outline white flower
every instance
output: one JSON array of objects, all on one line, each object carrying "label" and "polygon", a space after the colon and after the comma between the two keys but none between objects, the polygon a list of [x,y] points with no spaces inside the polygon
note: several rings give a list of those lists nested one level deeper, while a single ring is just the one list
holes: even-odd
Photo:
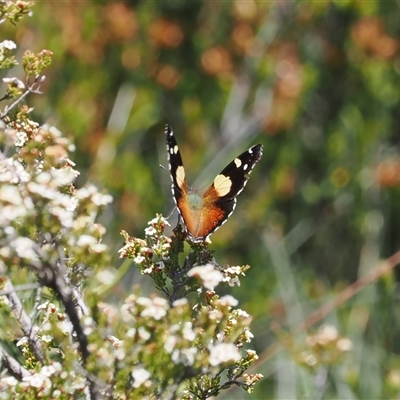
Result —
[{"label": "white flower", "polygon": [[221,272],[216,269],[213,264],[207,264],[203,266],[199,266],[195,267],[188,271],[188,276],[193,277],[193,276],[198,277],[202,280],[202,283],[205,288],[210,290],[215,288],[223,280],[223,276]]},{"label": "white flower", "polygon": [[95,193],[92,197],[92,200],[95,205],[99,207],[104,206],[112,202],[113,199],[111,195],[99,193]]},{"label": "white flower", "polygon": [[223,317],[223,313],[219,310],[214,309],[209,311],[208,315],[211,320],[221,320]]},{"label": "white flower", "polygon": [[42,130],[45,132],[47,132],[51,133],[52,136],[57,137],[61,137],[62,135],[61,131],[60,131],[55,127],[47,123],[42,126]]},{"label": "white flower", "polygon": [[166,226],[170,226],[169,222],[163,217],[154,217],[150,222],[149,220],[148,225],[157,225],[159,223],[165,224]]},{"label": "white flower", "polygon": [[150,298],[146,297],[138,297],[136,301],[136,303],[142,306],[146,307],[150,307],[152,304],[152,300]]},{"label": "white flower", "polygon": [[22,203],[22,199],[19,191],[17,187],[12,185],[5,185],[0,188],[0,201],[4,202],[5,203],[9,203],[15,205],[21,205]]},{"label": "white flower", "polygon": [[164,348],[166,352],[171,353],[175,347],[177,340],[176,336],[172,335],[171,335],[167,337],[164,344]]},{"label": "white flower", "polygon": [[136,332],[137,332],[135,328],[130,328],[126,333],[126,337],[129,338],[134,338],[136,334]]},{"label": "white flower", "polygon": [[[11,376],[6,376],[2,378],[1,377],[0,383],[2,383],[10,387],[15,387],[18,383],[17,379]],[[0,386],[2,386],[1,384]]]},{"label": "white flower", "polygon": [[23,337],[15,344],[19,347],[20,346],[24,346],[28,344],[28,338],[25,336]]},{"label": "white flower", "polygon": [[241,309],[236,309],[238,310],[235,310],[238,316],[245,318],[249,318],[250,316],[247,312]]},{"label": "white flower", "polygon": [[65,167],[65,168],[51,170],[51,174],[53,178],[53,183],[54,183],[58,186],[65,186],[73,182],[75,179],[79,174],[79,172],[69,167]]},{"label": "white flower", "polygon": [[81,235],[78,240],[76,245],[80,247],[89,246],[96,243],[97,241],[98,240],[93,237],[88,235]]},{"label": "white flower", "polygon": [[25,382],[29,384],[29,386],[37,388],[41,388],[45,386],[50,386],[51,384],[50,380],[45,376],[42,375],[38,373],[28,376],[22,378],[23,382]]},{"label": "white flower", "polygon": [[337,340],[338,336],[339,336],[336,328],[332,325],[322,325],[318,330],[316,337],[317,342],[322,345],[325,345],[330,342]]},{"label": "white flower", "polygon": [[168,304],[167,300],[157,297],[153,299],[152,300],[152,304],[143,310],[140,315],[143,317],[151,317],[155,319],[155,320],[159,320],[165,316],[167,314]]},{"label": "white flower", "polygon": [[15,136],[14,144],[16,147],[20,147],[24,146],[24,145],[28,139],[28,137],[26,133],[24,132],[18,131]]},{"label": "white flower", "polygon": [[186,298],[183,298],[176,300],[172,303],[173,307],[180,307],[188,305],[188,300]]},{"label": "white flower", "polygon": [[0,43],[0,50],[5,49],[12,50],[17,48],[17,46],[14,41],[8,40],[4,40],[4,41]]},{"label": "white flower", "polygon": [[244,339],[246,343],[250,343],[251,341],[254,337],[254,336],[251,331],[250,331],[248,327],[245,327],[244,335]]},{"label": "white flower", "polygon": [[141,255],[137,255],[134,259],[135,264],[139,265],[142,264],[145,259],[146,258]]},{"label": "white flower", "polygon": [[344,352],[352,350],[353,346],[353,345],[350,339],[346,338],[341,338],[341,339],[337,341],[336,346],[339,350]]},{"label": "white flower", "polygon": [[153,272],[154,268],[154,266],[152,265],[149,267],[144,269],[143,272],[145,274],[151,274]]},{"label": "white flower", "polygon": [[51,343],[53,339],[53,337],[49,335],[42,335],[41,338],[42,342],[47,343]]},{"label": "white flower", "polygon": [[192,323],[190,322],[185,322],[182,332],[185,339],[189,341],[193,341],[196,337],[196,335],[192,328]]},{"label": "white flower", "polygon": [[146,341],[150,339],[151,335],[152,334],[143,327],[139,327],[137,332],[140,339],[143,339],[141,340]]},{"label": "white flower", "polygon": [[14,240],[11,245],[15,250],[18,256],[21,258],[31,261],[35,262],[39,260],[38,256],[35,250],[36,245],[35,242],[28,238],[24,237],[19,237]]},{"label": "white flower", "polygon": [[107,270],[100,271],[97,275],[97,279],[103,284],[107,284],[113,281],[115,275],[115,271],[110,269],[105,269]]},{"label": "white flower", "polygon": [[118,348],[123,344],[123,341],[116,337],[112,335],[110,335],[109,334],[108,339],[116,350]]},{"label": "white flower", "polygon": [[210,355],[209,357],[209,361],[212,366],[216,366],[223,363],[230,362],[234,362],[240,360],[241,357],[239,352],[235,345],[231,343],[222,343],[214,346],[209,346]]},{"label": "white flower", "polygon": [[40,372],[40,374],[46,377],[49,377],[57,372],[57,369],[55,365],[50,365],[48,366],[43,366]]},{"label": "white flower", "polygon": [[235,274],[237,275],[241,274],[245,275],[244,274],[241,270],[240,266],[231,266],[229,267],[224,271],[231,274]]},{"label": "white flower", "polygon": [[238,305],[238,300],[233,297],[234,296],[228,295],[226,295],[219,298],[217,302],[223,306],[227,306],[234,307]]},{"label": "white flower", "polygon": [[42,311],[46,310],[49,304],[49,301],[45,301],[45,302],[37,306],[37,310],[44,310]]},{"label": "white flower", "polygon": [[59,196],[59,192],[52,188],[51,187],[36,183],[37,182],[29,182],[27,185],[27,189],[33,194],[37,194],[44,198],[52,200]]},{"label": "white flower", "polygon": [[186,365],[193,365],[194,361],[195,361],[195,357],[198,351],[196,347],[190,347],[192,348],[178,350],[174,350],[171,356],[171,360],[176,363],[180,363]]},{"label": "white flower", "polygon": [[157,233],[156,229],[152,226],[145,228],[145,235],[148,236],[153,236]]},{"label": "white flower", "polygon": [[150,373],[145,369],[141,367],[137,367],[139,368],[135,368],[131,373],[131,375],[134,381],[133,386],[134,388],[138,388],[139,387],[147,381],[150,377]]},{"label": "white flower", "polygon": [[42,171],[39,175],[36,176],[36,179],[37,183],[42,184],[48,184],[51,182],[52,178],[52,177],[50,173],[46,171]]}]

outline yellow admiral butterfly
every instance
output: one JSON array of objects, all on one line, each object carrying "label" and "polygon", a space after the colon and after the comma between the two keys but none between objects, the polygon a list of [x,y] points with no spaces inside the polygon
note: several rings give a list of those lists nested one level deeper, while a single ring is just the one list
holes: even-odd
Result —
[{"label": "yellow admiral butterfly", "polygon": [[225,223],[234,210],[236,205],[236,197],[241,193],[245,186],[252,170],[255,165],[262,157],[263,148],[261,144],[257,144],[237,157],[220,172],[202,196],[195,190],[189,188],[186,181],[185,172],[180,152],[175,138],[172,129],[167,124],[165,131],[170,173],[172,182],[172,193],[188,236],[191,241],[196,243],[205,241],[209,236]]}]

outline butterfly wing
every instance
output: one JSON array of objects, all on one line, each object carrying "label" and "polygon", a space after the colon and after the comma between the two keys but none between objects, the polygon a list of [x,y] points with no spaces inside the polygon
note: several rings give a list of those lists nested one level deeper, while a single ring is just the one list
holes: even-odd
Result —
[{"label": "butterfly wing", "polygon": [[169,167],[172,183],[172,193],[179,213],[184,223],[184,227],[190,239],[194,241],[197,236],[197,232],[200,225],[202,207],[201,209],[202,199],[196,192],[189,195],[189,190],[187,186],[183,164],[180,152],[172,129],[167,125],[165,129],[166,143],[169,163]]},{"label": "butterfly wing", "polygon": [[169,165],[169,169],[172,182],[172,192],[174,199],[175,203],[179,206],[179,201],[186,195],[188,190],[185,176],[185,172],[180,152],[175,138],[172,130],[167,124],[165,130],[166,141],[166,145],[168,157]]},{"label": "butterfly wing", "polygon": [[236,207],[236,198],[243,190],[249,178],[251,172],[256,164],[261,159],[263,152],[263,146],[259,144],[252,147],[248,150],[237,157],[220,172],[206,191],[203,196],[204,210],[203,223],[204,229],[201,230],[202,241],[214,232],[225,223]]}]

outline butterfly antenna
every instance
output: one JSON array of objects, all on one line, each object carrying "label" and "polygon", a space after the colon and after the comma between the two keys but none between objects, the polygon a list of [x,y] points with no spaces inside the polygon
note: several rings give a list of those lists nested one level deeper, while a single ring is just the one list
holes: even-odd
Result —
[{"label": "butterfly antenna", "polygon": [[159,167],[165,171],[169,172],[167,168],[161,164],[159,164]]},{"label": "butterfly antenna", "polygon": [[166,218],[168,220],[170,218],[177,208],[176,206],[176,204],[170,213]]}]

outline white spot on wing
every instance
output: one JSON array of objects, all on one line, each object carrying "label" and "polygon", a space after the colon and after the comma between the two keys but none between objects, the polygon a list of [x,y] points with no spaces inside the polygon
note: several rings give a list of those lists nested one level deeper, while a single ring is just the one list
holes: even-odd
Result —
[{"label": "white spot on wing", "polygon": [[173,153],[176,154],[178,153],[179,149],[177,145],[175,145],[173,149]]},{"label": "white spot on wing", "polygon": [[219,174],[214,180],[213,184],[217,193],[220,197],[224,196],[230,192],[232,186],[232,182],[230,178],[221,174]]},{"label": "white spot on wing", "polygon": [[246,164],[243,166],[243,169],[245,172],[248,168],[248,164]]},{"label": "white spot on wing", "polygon": [[239,158],[235,158],[234,162],[237,168],[239,168],[242,164],[242,162]]},{"label": "white spot on wing", "polygon": [[185,171],[183,166],[182,165],[178,167],[176,171],[176,179],[179,187],[181,188],[184,186],[185,176]]}]

